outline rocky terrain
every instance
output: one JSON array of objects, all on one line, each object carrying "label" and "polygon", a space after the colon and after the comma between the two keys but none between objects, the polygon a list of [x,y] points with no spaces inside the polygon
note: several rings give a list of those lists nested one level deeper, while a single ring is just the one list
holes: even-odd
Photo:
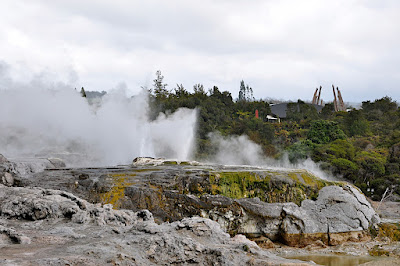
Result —
[{"label": "rocky terrain", "polygon": [[2,184],[0,188],[0,244],[2,264],[59,264],[94,264],[147,265],[151,264],[268,265],[305,262],[281,258],[285,254],[280,247],[284,245],[293,246],[283,250],[294,250],[303,247],[309,250],[330,247],[340,247],[350,242],[364,243],[371,238],[371,228],[377,228],[380,218],[360,191],[347,183],[322,180],[304,170],[274,169],[212,165],[141,158],[135,159],[132,165],[100,168],[66,168],[61,161],[56,159],[24,160],[8,160],[0,155],[0,176]]},{"label": "rocky terrain", "polygon": [[5,265],[97,265],[112,264],[116,265],[189,264],[212,265],[276,265],[288,263],[298,263],[300,261],[284,259],[260,248],[253,242],[239,235],[233,238],[223,231],[217,223],[200,217],[188,218],[172,223],[156,224],[151,213],[146,210],[135,212],[128,210],[113,210],[111,205],[94,205],[71,194],[63,191],[38,188],[7,187],[0,184],[0,230],[1,234],[0,243],[0,264]]}]

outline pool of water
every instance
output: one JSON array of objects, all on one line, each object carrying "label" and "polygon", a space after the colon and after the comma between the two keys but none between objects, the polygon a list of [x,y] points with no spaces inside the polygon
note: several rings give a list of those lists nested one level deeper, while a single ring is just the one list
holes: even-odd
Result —
[{"label": "pool of water", "polygon": [[323,255],[313,254],[310,254],[306,255],[301,255],[285,256],[285,258],[292,259],[296,259],[304,261],[313,261],[317,264],[331,266],[353,266],[368,262],[374,260],[376,260],[376,258],[368,256],[361,256],[339,255]]}]

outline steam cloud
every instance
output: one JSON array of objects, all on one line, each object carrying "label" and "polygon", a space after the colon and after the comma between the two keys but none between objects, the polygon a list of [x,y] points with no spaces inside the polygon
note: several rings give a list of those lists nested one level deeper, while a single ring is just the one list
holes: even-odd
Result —
[{"label": "steam cloud", "polygon": [[[8,65],[0,60],[0,153],[9,158],[16,157],[55,157],[62,158],[70,166],[100,166],[130,163],[132,159],[139,156],[162,157],[171,159],[186,160],[192,159],[195,145],[197,115],[197,111],[183,108],[168,116],[161,113],[155,121],[149,121],[148,116],[149,107],[148,96],[144,93],[128,98],[123,86],[108,93],[99,101],[89,105],[86,99],[81,97],[80,93],[63,83],[51,83],[46,75],[34,76],[30,83],[17,83],[10,77]],[[217,133],[211,133],[210,138],[213,146],[217,147],[217,153],[207,160],[212,163],[235,165],[247,165],[277,168],[296,168],[307,169],[322,178],[333,180],[332,176],[321,170],[318,164],[309,159],[297,164],[291,164],[285,154],[281,160],[275,160],[264,156],[261,147],[252,141],[246,136],[237,136],[223,137]]]},{"label": "steam cloud", "polygon": [[287,154],[284,154],[281,159],[277,160],[267,157],[263,154],[261,146],[260,146],[249,139],[246,135],[238,136],[232,136],[224,137],[217,133],[213,133],[209,135],[213,146],[217,147],[217,151],[215,155],[209,158],[209,162],[227,165],[247,165],[271,168],[284,169],[305,169],[317,176],[323,179],[330,180],[338,180],[333,175],[321,170],[318,164],[313,161],[309,158],[298,163],[294,164],[290,162]]},{"label": "steam cloud", "polygon": [[163,157],[172,159],[187,160],[191,159],[195,140],[197,114],[197,110],[181,109],[168,116],[162,114],[154,121],[148,121],[148,97],[145,93],[128,98],[123,90],[116,90],[104,96],[100,103],[96,105],[89,105],[86,98],[81,98],[80,93],[70,88],[52,89],[34,86],[20,85],[13,83],[10,89],[0,89],[0,152],[7,157],[58,157],[64,159],[69,166],[110,165],[130,163],[137,156]]}]

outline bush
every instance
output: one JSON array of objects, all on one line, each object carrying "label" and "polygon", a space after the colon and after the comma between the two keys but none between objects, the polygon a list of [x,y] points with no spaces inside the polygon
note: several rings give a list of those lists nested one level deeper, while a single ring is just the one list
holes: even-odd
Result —
[{"label": "bush", "polygon": [[385,174],[385,169],[386,157],[383,155],[375,151],[363,151],[359,153],[358,153],[355,160],[366,172],[371,174],[376,177],[377,177],[381,176]]},{"label": "bush", "polygon": [[341,174],[345,178],[349,179],[353,181],[356,179],[356,176],[359,169],[358,165],[353,162],[343,158],[339,158],[332,160],[332,162],[331,162],[334,167],[334,172]]},{"label": "bush", "polygon": [[329,144],[327,151],[328,154],[331,154],[337,158],[344,158],[352,161],[355,155],[355,149],[354,147],[349,141],[340,139]]},{"label": "bush", "polygon": [[337,123],[338,122],[322,120],[318,120],[311,123],[311,127],[309,131],[308,130],[307,138],[313,142],[313,143],[322,144],[330,143],[331,142],[338,139],[345,139],[346,137],[344,133],[339,127]]}]

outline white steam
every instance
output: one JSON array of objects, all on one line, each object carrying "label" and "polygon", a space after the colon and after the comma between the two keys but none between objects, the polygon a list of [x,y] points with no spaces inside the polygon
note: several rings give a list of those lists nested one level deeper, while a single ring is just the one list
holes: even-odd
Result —
[{"label": "white steam", "polygon": [[322,170],[317,163],[316,163],[309,158],[298,163],[294,164],[289,161],[288,154],[284,154],[281,159],[277,160],[267,157],[263,154],[261,146],[260,146],[249,139],[246,135],[238,136],[232,136],[224,137],[217,133],[213,133],[209,135],[213,146],[217,146],[217,151],[215,155],[209,158],[210,162],[227,165],[247,165],[272,168],[285,169],[304,169],[325,180],[337,180],[334,176]]},{"label": "white steam", "polygon": [[0,90],[0,152],[7,157],[61,157],[70,165],[77,166],[125,164],[131,162],[134,157],[141,156],[163,157],[184,160],[191,159],[195,139],[197,114],[197,110],[181,109],[169,116],[161,115],[154,121],[148,121],[148,97],[145,93],[129,98],[122,90],[117,90],[104,96],[99,106],[90,106],[86,98],[82,98],[79,93],[72,89],[38,89],[30,87],[17,88]]},{"label": "white steam", "polygon": [[232,165],[264,165],[266,159],[263,155],[261,147],[257,144],[251,141],[246,135],[238,136],[230,136],[224,137],[217,133],[213,133],[209,135],[212,145],[217,147],[217,152],[211,159],[212,162],[223,164]]}]

